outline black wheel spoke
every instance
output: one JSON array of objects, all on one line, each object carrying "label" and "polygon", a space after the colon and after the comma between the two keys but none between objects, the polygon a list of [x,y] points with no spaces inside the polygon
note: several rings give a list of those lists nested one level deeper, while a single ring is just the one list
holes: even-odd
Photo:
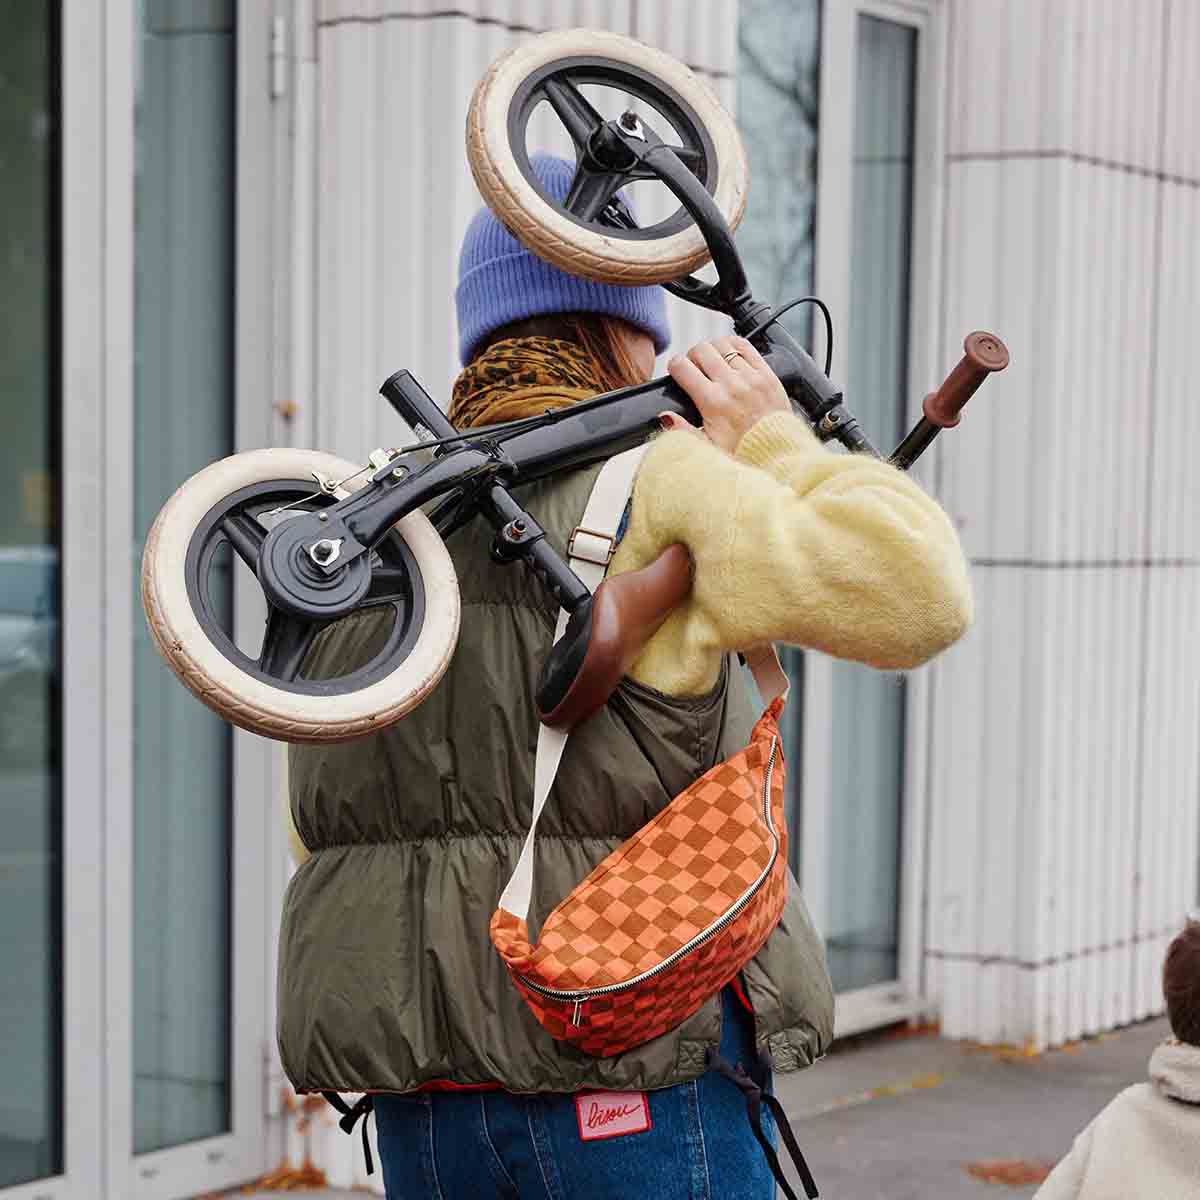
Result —
[{"label": "black wheel spoke", "polygon": [[220,527],[238,555],[251,570],[257,572],[259,552],[268,532],[257,521],[243,512],[231,512],[220,522]]},{"label": "black wheel spoke", "polygon": [[309,649],[324,623],[299,618],[272,607],[268,617],[259,664],[260,670],[276,679],[288,682],[294,681]]},{"label": "black wheel spoke", "polygon": [[407,570],[402,567],[376,566],[372,568],[371,582],[363,602],[365,604],[375,604],[399,600],[409,600],[412,594],[411,583]]},{"label": "black wheel spoke", "polygon": [[598,216],[616,194],[627,176],[609,172],[592,172],[580,165],[564,202],[564,207],[580,221],[589,221]]},{"label": "black wheel spoke", "polygon": [[568,79],[546,79],[542,89],[544,94],[563,124],[576,147],[582,150],[587,146],[590,138],[603,123],[601,116],[577,88]]},{"label": "black wheel spoke", "polygon": [[[325,608],[299,610],[274,604],[269,587],[257,578],[264,547],[275,532],[286,537],[288,518],[313,517],[323,504],[312,492],[306,469],[293,478],[266,479],[245,486],[223,497],[199,522],[185,547],[185,584],[192,611],[209,642],[233,667],[262,683],[298,696],[347,696],[388,676],[408,658],[420,637],[426,611],[426,590],[419,560],[401,538],[389,536],[358,570],[372,570],[371,579],[357,573],[351,595],[335,580]],[[225,599],[234,553],[254,571],[266,612],[259,647],[238,643]],[[341,619],[341,609],[356,596],[353,609],[371,609],[375,617],[390,616],[386,624],[377,619],[370,623],[372,642],[362,647],[367,656],[349,664],[326,662],[314,652],[322,633],[328,633]],[[243,571],[240,565],[232,566],[235,575]]]}]

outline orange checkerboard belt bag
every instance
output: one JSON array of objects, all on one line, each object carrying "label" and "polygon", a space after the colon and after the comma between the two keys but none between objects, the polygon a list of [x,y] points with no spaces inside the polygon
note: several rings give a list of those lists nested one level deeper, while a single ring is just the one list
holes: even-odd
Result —
[{"label": "orange checkerboard belt bag", "polygon": [[[772,647],[759,647],[745,654],[767,706],[744,750],[713,767],[593,870],[546,919],[536,945],[529,942],[527,918],[531,895],[534,835],[568,735],[541,726],[536,760],[533,817],[521,856],[490,923],[491,938],[536,1018],[551,1035],[597,1057],[618,1054],[674,1028],[734,977],[761,947],[780,919],[788,890],[783,757],[778,721],[786,699],[787,681]],[[624,492],[612,479],[598,481],[580,526],[590,532],[615,530],[636,463],[621,456],[608,466],[627,475]],[[612,549],[604,546],[594,557],[571,565],[591,588],[597,585]]]}]

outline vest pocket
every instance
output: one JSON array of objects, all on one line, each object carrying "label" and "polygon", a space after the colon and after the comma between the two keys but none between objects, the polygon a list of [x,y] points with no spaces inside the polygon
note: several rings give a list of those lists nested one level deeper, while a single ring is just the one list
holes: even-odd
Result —
[{"label": "vest pocket", "polygon": [[626,676],[622,679],[616,691],[628,693],[656,705],[684,712],[706,712],[722,700],[728,677],[728,656],[724,654],[716,682],[708,691],[694,696],[673,696]]}]

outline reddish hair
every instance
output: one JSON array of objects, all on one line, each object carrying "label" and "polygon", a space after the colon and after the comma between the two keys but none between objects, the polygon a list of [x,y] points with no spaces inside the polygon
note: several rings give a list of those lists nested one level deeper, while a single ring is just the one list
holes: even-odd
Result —
[{"label": "reddish hair", "polygon": [[1200,921],[1190,920],[1184,930],[1172,941],[1166,956],[1163,972],[1163,987],[1170,1024],[1175,1037],[1182,1042],[1200,1046]]},{"label": "reddish hair", "polygon": [[604,390],[614,390],[647,382],[647,375],[636,364],[628,347],[627,332],[635,328],[619,318],[589,313],[556,313],[526,319],[498,328],[481,341],[472,357],[472,362],[499,340],[516,337],[543,336],[572,342],[582,347],[595,363]]}]

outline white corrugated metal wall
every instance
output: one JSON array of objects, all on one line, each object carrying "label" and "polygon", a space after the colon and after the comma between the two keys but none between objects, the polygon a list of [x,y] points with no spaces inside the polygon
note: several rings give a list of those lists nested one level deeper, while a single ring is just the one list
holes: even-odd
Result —
[{"label": "white corrugated metal wall", "polygon": [[1200,99],[1194,64],[1200,37],[1200,7],[1190,0],[953,1],[950,5],[942,318],[946,362],[964,316],[1004,334],[1013,365],[987,388],[942,461],[941,495],[958,521],[974,567],[979,616],[975,631],[938,666],[932,716],[931,841],[925,952],[928,984],[948,1035],[1045,1046],[1118,1025],[1162,1009],[1158,975],[1165,946],[1197,896],[1197,690],[1200,685],[1200,486],[1190,460],[1200,427],[1189,374],[1200,317],[1200,151],[1192,127]]}]

